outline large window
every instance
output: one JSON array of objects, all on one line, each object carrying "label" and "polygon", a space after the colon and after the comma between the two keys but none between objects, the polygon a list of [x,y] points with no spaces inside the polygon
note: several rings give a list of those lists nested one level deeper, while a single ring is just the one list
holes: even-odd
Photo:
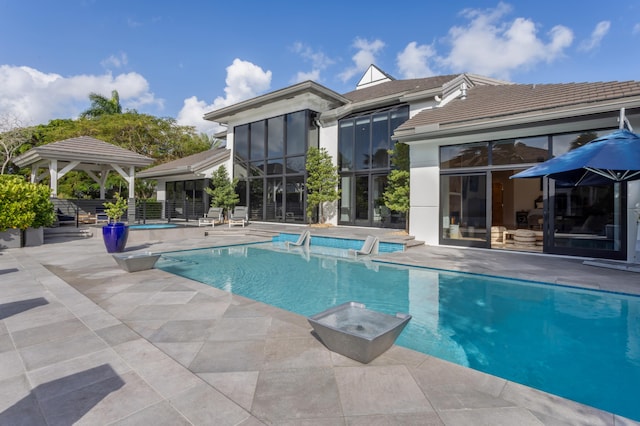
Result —
[{"label": "large window", "polygon": [[339,223],[366,226],[387,226],[397,228],[405,228],[405,218],[403,214],[389,211],[383,204],[382,197],[387,185],[386,177],[391,169],[389,150],[393,148],[391,136],[396,128],[409,118],[409,107],[404,105],[382,110],[359,114],[339,120],[339,129],[338,163],[341,176],[341,191]]},{"label": "large window", "polygon": [[306,200],[304,186],[306,152],[309,146],[318,146],[318,132],[314,122],[315,112],[304,110],[234,127],[234,177],[239,179],[238,190],[241,200],[240,205],[248,205],[251,220],[260,220],[284,222],[305,222],[304,212]]}]

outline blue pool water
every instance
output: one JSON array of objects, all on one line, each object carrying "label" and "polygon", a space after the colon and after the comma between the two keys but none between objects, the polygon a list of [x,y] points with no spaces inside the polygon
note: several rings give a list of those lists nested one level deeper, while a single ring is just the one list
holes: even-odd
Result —
[{"label": "blue pool water", "polygon": [[640,421],[637,386],[640,381],[640,297],[478,275],[404,266],[309,253],[299,248],[288,251],[281,242],[164,253],[156,267],[224,290],[307,316],[348,301],[358,301],[370,308],[390,314],[407,311],[413,318],[395,343],[415,350]]},{"label": "blue pool water", "polygon": [[[364,240],[340,238],[321,236],[311,236],[310,244],[315,247],[326,247],[342,249],[350,249],[357,250],[363,247]],[[381,253],[389,253],[393,252],[404,251],[404,245],[400,243],[394,243],[381,241],[377,250]],[[299,234],[281,233],[272,239],[273,242],[294,242],[298,240]]]},{"label": "blue pool water", "polygon": [[174,228],[179,226],[175,224],[133,224],[135,225],[130,225],[129,228],[134,230],[147,229],[161,229]]}]

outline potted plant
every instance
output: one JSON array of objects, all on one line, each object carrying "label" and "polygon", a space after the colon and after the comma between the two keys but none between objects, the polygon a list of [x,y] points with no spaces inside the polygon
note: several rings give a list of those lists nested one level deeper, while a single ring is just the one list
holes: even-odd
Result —
[{"label": "potted plant", "polygon": [[18,248],[24,246],[39,245],[43,243],[43,227],[51,225],[55,219],[53,204],[50,199],[50,191],[48,186],[26,182],[22,176],[14,175],[0,175],[0,248]]},{"label": "potted plant", "polygon": [[128,226],[119,221],[128,209],[128,204],[127,200],[121,197],[119,193],[116,193],[114,197],[116,202],[104,202],[105,212],[109,220],[107,224],[103,226],[103,240],[108,253],[115,253],[124,251],[128,236]]}]

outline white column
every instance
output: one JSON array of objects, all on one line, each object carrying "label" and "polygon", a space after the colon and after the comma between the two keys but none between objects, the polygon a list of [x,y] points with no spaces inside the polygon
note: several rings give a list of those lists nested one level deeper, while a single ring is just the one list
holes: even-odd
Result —
[{"label": "white column", "polygon": [[57,161],[56,159],[52,159],[49,164],[50,182],[51,192],[51,196],[57,198],[57,190],[58,172]]}]

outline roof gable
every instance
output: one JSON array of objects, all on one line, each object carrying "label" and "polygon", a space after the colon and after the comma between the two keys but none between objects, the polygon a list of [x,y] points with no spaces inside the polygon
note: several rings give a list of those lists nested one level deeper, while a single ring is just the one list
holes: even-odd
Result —
[{"label": "roof gable", "polygon": [[356,86],[356,90],[358,90],[378,84],[395,80],[394,78],[380,69],[376,65],[371,64],[365,72],[359,81]]},{"label": "roof gable", "polygon": [[179,174],[189,174],[198,175],[208,168],[213,167],[226,161],[230,158],[230,150],[225,148],[215,148],[181,158],[155,166],[138,173],[138,177],[146,178],[161,177]]}]

